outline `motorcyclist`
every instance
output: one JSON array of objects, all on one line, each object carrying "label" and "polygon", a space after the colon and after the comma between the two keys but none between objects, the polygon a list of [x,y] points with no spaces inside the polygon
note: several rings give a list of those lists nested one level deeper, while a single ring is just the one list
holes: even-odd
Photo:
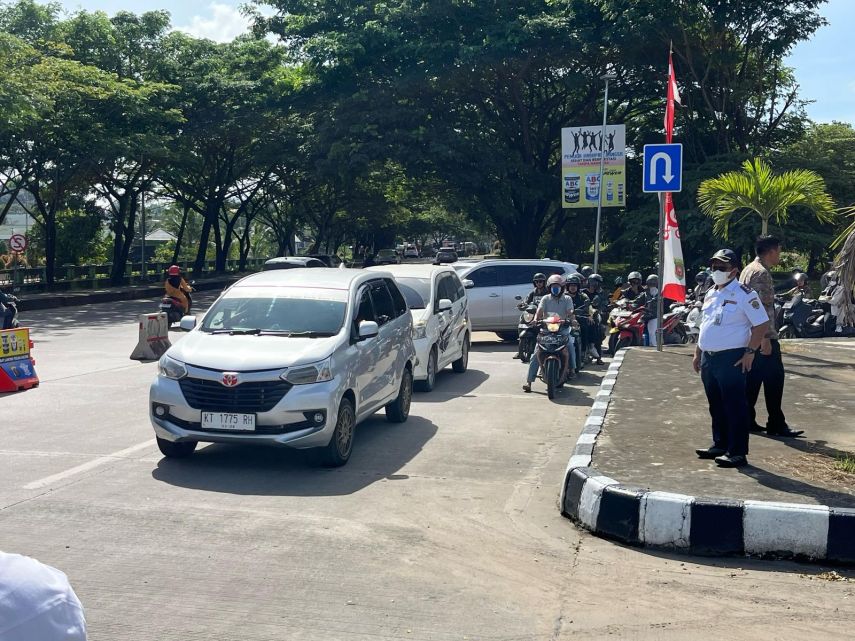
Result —
[{"label": "motorcyclist", "polygon": [[[549,291],[549,295],[541,298],[535,318],[536,322],[543,320],[546,316],[556,314],[568,324],[560,329],[563,334],[570,335],[570,329],[569,324],[575,320],[573,302],[565,293],[563,276],[555,274],[549,277],[547,284]],[[567,378],[572,378],[575,367],[575,355],[572,337],[568,336],[569,340],[567,349],[562,351],[562,370]],[[531,393],[531,384],[536,379],[540,364],[538,353],[540,347],[538,346],[530,362],[526,382],[523,386],[523,392]]]},{"label": "motorcyclist", "polygon": [[580,288],[583,289],[587,287],[587,280],[594,272],[592,267],[587,265],[582,267],[579,271],[581,278],[581,283]]},{"label": "motorcyclist", "polygon": [[709,288],[711,281],[711,279],[707,271],[703,270],[696,274],[695,279],[696,284],[692,294],[692,299],[696,302],[701,302]]},{"label": "motorcyclist", "polygon": [[0,329],[11,329],[15,314],[15,308],[10,304],[20,302],[17,298],[0,290]]},{"label": "motorcyclist", "polygon": [[794,275],[795,287],[794,287],[783,294],[783,297],[791,299],[797,294],[801,294],[803,298],[809,298],[809,292],[807,288],[808,282],[808,276],[803,272],[799,272]]},{"label": "motorcyclist", "polygon": [[178,300],[182,305],[184,314],[189,313],[190,307],[190,299],[189,294],[194,290],[185,280],[182,276],[179,265],[173,265],[168,268],[165,285],[166,296]]},{"label": "motorcyclist", "polygon": [[622,296],[623,286],[624,282],[623,277],[619,276],[615,278],[614,283],[615,288],[612,293],[610,300],[611,303],[616,303]]},{"label": "motorcyclist", "polygon": [[621,297],[625,298],[629,301],[635,301],[644,292],[644,288],[642,285],[642,277],[641,273],[637,271],[633,271],[627,276],[628,286],[621,291]]},{"label": "motorcyclist", "polygon": [[[547,276],[542,273],[536,273],[533,278],[533,284],[534,288],[518,306],[521,311],[526,309],[529,305],[538,304],[540,299],[549,294],[549,291],[546,286]],[[522,343],[519,344],[518,351],[512,358],[522,360]]]},{"label": "motorcyclist", "polygon": [[636,303],[640,306],[644,305],[644,319],[646,326],[648,337],[648,344],[651,346],[657,346],[658,311],[659,285],[658,275],[652,274],[646,278],[646,286],[642,295],[636,299]]},{"label": "motorcyclist", "polygon": [[574,313],[580,326],[580,346],[578,352],[579,360],[576,364],[576,372],[580,370],[585,360],[590,342],[591,333],[592,311],[589,297],[582,290],[582,278],[580,274],[573,274],[567,278],[566,283],[567,294],[573,301],[574,309]]},{"label": "motorcyclist", "polygon": [[602,288],[603,279],[601,275],[597,274],[591,274],[588,278],[588,286],[585,292],[590,300],[592,313],[591,334],[589,338],[590,354],[595,359],[597,364],[602,364],[602,343],[604,338],[603,323],[608,313],[609,300],[607,294]]}]

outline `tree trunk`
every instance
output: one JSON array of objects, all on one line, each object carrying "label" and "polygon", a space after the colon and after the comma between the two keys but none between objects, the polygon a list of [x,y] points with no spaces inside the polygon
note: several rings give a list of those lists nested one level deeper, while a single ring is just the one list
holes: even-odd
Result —
[{"label": "tree trunk", "polygon": [[768,217],[762,217],[761,234],[762,235],[768,235]]},{"label": "tree trunk", "polygon": [[212,223],[210,216],[206,215],[205,214],[199,242],[199,246],[197,250],[197,255],[194,264],[194,276],[199,277],[202,273],[204,268]]},{"label": "tree trunk", "polygon": [[179,262],[181,248],[185,232],[190,209],[189,204],[185,202],[183,205],[183,211],[182,218],[176,239],[175,246],[172,258],[172,263],[175,264]]}]

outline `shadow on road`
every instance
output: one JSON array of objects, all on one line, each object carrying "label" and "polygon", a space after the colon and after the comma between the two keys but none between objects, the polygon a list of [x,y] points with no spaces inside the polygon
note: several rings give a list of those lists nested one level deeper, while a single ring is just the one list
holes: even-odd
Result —
[{"label": "shadow on road", "polygon": [[413,416],[404,424],[391,424],[379,414],[357,427],[353,453],[348,464],[340,468],[324,468],[319,464],[316,452],[275,447],[211,444],[198,451],[188,459],[180,460],[163,458],[152,472],[153,479],[176,486],[207,491],[241,495],[318,497],[350,495],[384,479],[397,480],[407,478],[396,473],[418,454],[437,431],[437,426],[427,419]]},{"label": "shadow on road", "polygon": [[460,397],[471,394],[479,387],[489,379],[489,375],[479,370],[468,369],[464,374],[455,374],[449,367],[437,375],[436,381],[433,391],[424,393],[416,393],[413,398],[414,402],[420,402],[434,403],[447,401],[449,396]]}]

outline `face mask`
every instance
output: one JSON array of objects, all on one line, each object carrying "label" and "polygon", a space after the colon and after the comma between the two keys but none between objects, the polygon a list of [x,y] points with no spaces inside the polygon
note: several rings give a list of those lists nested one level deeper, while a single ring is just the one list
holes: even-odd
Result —
[{"label": "face mask", "polygon": [[555,286],[550,289],[552,295],[558,297],[561,293],[561,288],[557,286]]},{"label": "face mask", "polygon": [[713,271],[712,276],[714,283],[718,286],[722,286],[726,284],[731,281],[733,277],[731,272]]},{"label": "face mask", "polygon": [[657,287],[650,287],[649,290],[649,292],[651,296],[655,296],[658,295],[658,291],[659,291]]}]

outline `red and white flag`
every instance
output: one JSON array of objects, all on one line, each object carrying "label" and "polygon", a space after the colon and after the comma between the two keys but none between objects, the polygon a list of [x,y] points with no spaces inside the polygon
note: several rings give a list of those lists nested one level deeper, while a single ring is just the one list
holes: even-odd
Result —
[{"label": "red and white flag", "polygon": [[[686,273],[675,209],[671,193],[665,193],[665,221],[662,241],[664,245],[663,278],[662,293],[663,297],[678,302],[685,302],[686,288]],[[674,125],[675,103],[681,104],[674,71],[673,60],[673,54],[669,51],[669,67],[667,101],[665,121],[666,143],[672,143]]]}]

